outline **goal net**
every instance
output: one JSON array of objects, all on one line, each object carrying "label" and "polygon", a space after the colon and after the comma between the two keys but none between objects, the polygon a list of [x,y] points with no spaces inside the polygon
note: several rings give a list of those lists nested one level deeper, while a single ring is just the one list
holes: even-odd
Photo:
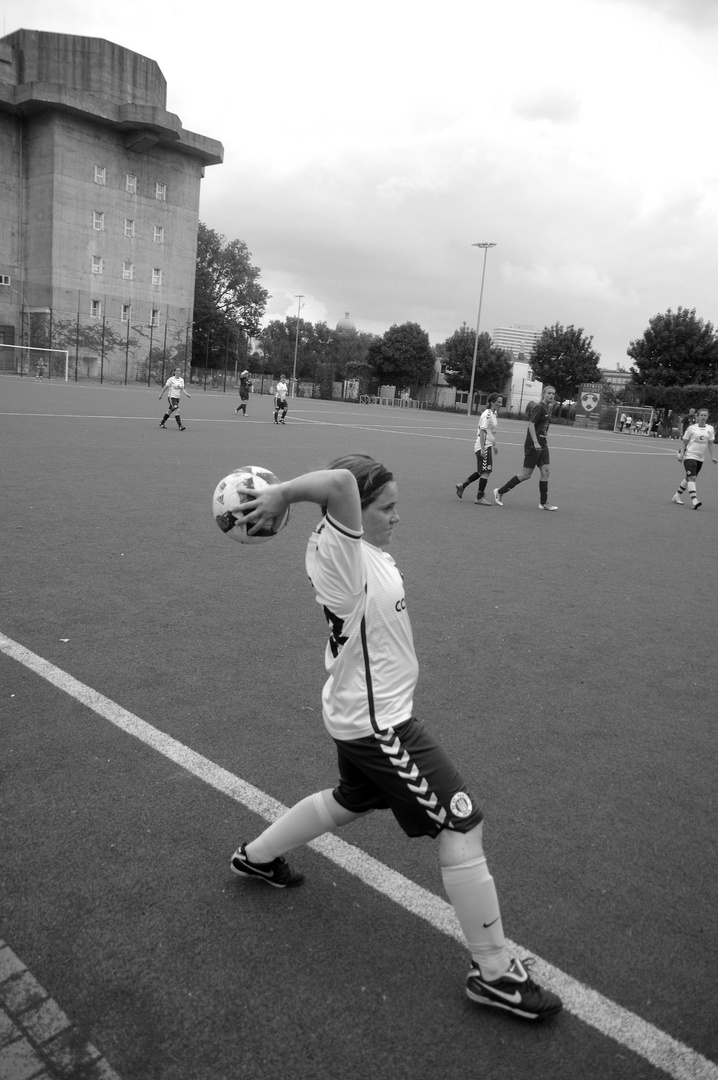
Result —
[{"label": "goal net", "polygon": [[0,344],[0,371],[39,378],[63,378],[67,382],[69,378],[69,350],[44,348],[20,345]]},{"label": "goal net", "polygon": [[625,434],[638,435],[650,435],[655,413],[654,408],[650,407],[628,406],[617,407],[614,427],[614,431]]}]

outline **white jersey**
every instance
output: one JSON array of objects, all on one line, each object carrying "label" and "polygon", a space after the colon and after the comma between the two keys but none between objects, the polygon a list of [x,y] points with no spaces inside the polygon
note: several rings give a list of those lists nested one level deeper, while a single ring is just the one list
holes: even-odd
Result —
[{"label": "white jersey", "polygon": [[682,439],[687,443],[684,458],[702,461],[705,459],[706,450],[709,444],[715,440],[715,432],[713,426],[709,425],[701,427],[697,424],[692,424],[687,428],[682,437]]},{"label": "white jersey", "polygon": [[280,400],[285,400],[288,392],[288,388],[286,384],[282,382],[278,382],[276,389],[276,397]]},{"label": "white jersey", "polygon": [[485,446],[492,447],[495,445],[498,422],[497,416],[491,408],[487,408],[480,416],[475,446],[474,448],[475,452],[481,450],[481,431],[485,430]]},{"label": "white jersey", "polygon": [[166,382],[165,387],[168,393],[168,398],[174,398],[179,399],[181,390],[183,390],[185,384],[183,378],[171,376]]},{"label": "white jersey", "polygon": [[329,675],[322,692],[323,720],[331,736],[338,740],[351,740],[369,736],[411,719],[413,712],[413,695],[418,677],[418,662],[415,654],[402,577],[392,557],[386,552],[363,541],[360,533],[347,529],[326,515],[310,538],[306,554],[306,569],[330,625],[330,636],[325,655],[325,665]]}]

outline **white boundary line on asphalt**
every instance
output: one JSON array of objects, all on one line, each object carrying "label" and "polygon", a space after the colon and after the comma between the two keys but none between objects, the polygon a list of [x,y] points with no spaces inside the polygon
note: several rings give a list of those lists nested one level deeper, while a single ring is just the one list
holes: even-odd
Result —
[{"label": "white boundary line on asphalt", "polygon": [[[162,732],[0,632],[0,652],[15,660],[117,727],[154,749],[218,791],[238,802],[267,821],[276,820],[287,808],[280,802]],[[538,957],[534,957],[536,975],[561,995],[566,1010],[597,1030],[638,1055],[676,1080],[718,1080],[718,1066],[694,1050]],[[334,835],[326,835],[308,845],[344,870],[448,936],[463,944],[463,937],[450,904]],[[508,942],[510,950],[532,955],[530,951]]]}]

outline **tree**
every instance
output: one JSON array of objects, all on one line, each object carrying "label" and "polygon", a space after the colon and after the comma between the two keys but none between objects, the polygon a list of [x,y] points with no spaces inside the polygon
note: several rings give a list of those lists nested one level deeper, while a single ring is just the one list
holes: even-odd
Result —
[{"label": "tree", "polygon": [[238,356],[241,347],[245,350],[249,337],[257,337],[269,294],[259,283],[260,270],[251,264],[251,255],[245,242],[237,239],[227,242],[225,237],[200,222],[198,232],[193,327],[193,361],[203,365],[208,358],[210,366],[223,366],[229,351],[233,358]]},{"label": "tree", "polygon": [[394,385],[398,388],[418,387],[430,383],[433,377],[435,357],[426,332],[416,323],[409,322],[399,325],[393,324],[382,338],[370,345],[367,354],[367,361],[373,368],[374,376],[380,384]]},{"label": "tree", "polygon": [[682,386],[691,384],[708,385],[718,382],[718,339],[710,322],[705,322],[696,316],[695,309],[689,310],[679,306],[675,313],[671,310],[653,317],[642,337],[630,343],[627,353],[634,361],[632,371],[634,383],[641,386]]},{"label": "tree", "polygon": [[545,327],[536,344],[530,360],[535,377],[545,385],[549,384],[556,387],[558,401],[573,397],[582,382],[600,382],[602,375],[598,364],[601,356],[592,348],[593,337],[586,337],[583,328],[576,328],[572,325],[565,328],[557,323],[550,327]]},{"label": "tree", "polygon": [[[503,387],[512,370],[512,359],[510,353],[493,345],[489,334],[485,332],[479,335],[476,361],[475,390],[496,391]],[[476,337],[475,331],[464,323],[462,327],[454,332],[443,344],[447,367],[446,376],[448,384],[460,390],[468,390],[470,387],[474,348]]]}]

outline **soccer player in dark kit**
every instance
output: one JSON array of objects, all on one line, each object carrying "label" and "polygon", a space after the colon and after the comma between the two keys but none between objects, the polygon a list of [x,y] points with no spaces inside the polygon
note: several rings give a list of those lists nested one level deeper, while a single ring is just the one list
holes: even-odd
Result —
[{"label": "soccer player in dark kit", "polygon": [[530,414],[524,448],[524,465],[521,474],[516,474],[502,487],[493,489],[494,500],[498,506],[503,506],[502,496],[521,483],[529,479],[537,466],[540,470],[539,491],[540,495],[539,510],[556,511],[558,507],[548,503],[549,454],[547,436],[550,423],[551,407],[555,397],[555,387],[548,385],[543,388],[541,402],[535,406]]},{"label": "soccer player in dark kit", "polygon": [[252,840],[241,844],[230,860],[234,873],[281,889],[300,885],[304,877],[288,864],[283,856],[327,832],[346,825],[375,810],[390,810],[407,836],[438,838],[438,854],[444,886],[456,913],[472,959],[465,990],[470,1000],[532,1020],[544,1020],[561,1012],[561,999],[532,980],[528,963],[510,955],[504,935],[496,889],[483,849],[483,815],[472,793],[445,750],[413,714],[413,696],[419,674],[402,575],[386,550],[397,522],[398,487],[391,472],[367,455],[354,454],[336,459],[328,468],[259,490],[245,489],[244,516],[250,526],[265,527],[297,502],[318,504],[324,514],[308,542],[305,567],[330,628],[324,661],[328,676],[322,692],[323,724],[336,745],[339,784],[304,798]]}]

